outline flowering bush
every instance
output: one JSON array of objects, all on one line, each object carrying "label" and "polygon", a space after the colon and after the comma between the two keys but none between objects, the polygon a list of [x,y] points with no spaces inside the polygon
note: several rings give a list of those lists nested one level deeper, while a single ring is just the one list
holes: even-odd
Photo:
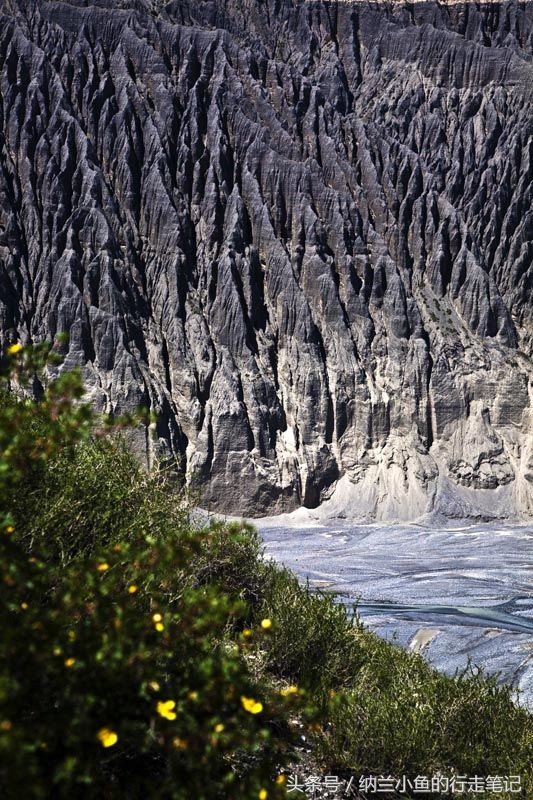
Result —
[{"label": "flowering bush", "polygon": [[[214,580],[195,580],[193,563],[215,531],[192,529],[179,501],[160,476],[146,476],[122,445],[94,436],[95,429],[104,425],[81,400],[80,375],[63,375],[50,382],[39,402],[19,399],[7,390],[16,377],[21,384],[43,366],[48,354],[44,349],[27,353],[16,347],[9,351],[2,378],[4,395],[0,416],[0,564],[0,628],[2,635],[0,674],[0,786],[5,797],[188,798],[279,796],[282,786],[274,781],[288,741],[287,700],[253,676],[248,664],[256,639],[238,633],[247,614],[246,602],[223,592]],[[241,533],[237,525],[226,531],[226,539],[238,541]]]}]

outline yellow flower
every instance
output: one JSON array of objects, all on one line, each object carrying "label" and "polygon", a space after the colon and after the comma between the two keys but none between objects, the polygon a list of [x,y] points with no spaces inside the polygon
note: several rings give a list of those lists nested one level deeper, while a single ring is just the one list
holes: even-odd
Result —
[{"label": "yellow flower", "polygon": [[179,737],[173,737],[172,742],[173,746],[179,749],[185,750],[188,746],[188,742],[186,740],[182,739]]},{"label": "yellow flower", "polygon": [[10,526],[12,525],[5,527],[5,533],[9,535],[10,534],[12,534],[15,530],[14,526]]},{"label": "yellow flower", "polygon": [[267,630],[271,629],[272,625],[272,620],[268,618],[266,618],[261,621],[261,626],[263,630]]},{"label": "yellow flower", "polygon": [[177,715],[174,710],[176,706],[176,702],[172,700],[168,700],[166,701],[159,701],[157,704],[156,709],[160,716],[166,719],[171,721],[176,719]]},{"label": "yellow flower", "polygon": [[64,663],[65,665],[65,667],[70,668],[75,664],[75,659],[71,657],[69,658],[67,658]]},{"label": "yellow flower", "polygon": [[280,785],[284,785],[286,782],[286,776],[283,774],[281,774],[277,776],[276,780],[276,784]]},{"label": "yellow flower", "polygon": [[96,568],[98,572],[104,572],[108,570],[109,568],[109,564],[105,562],[101,562],[103,563],[99,563]]},{"label": "yellow flower", "polygon": [[267,800],[268,796],[268,794],[267,790],[263,788],[263,789],[260,790],[258,796],[259,800]]},{"label": "yellow flower", "polygon": [[248,628],[247,628],[242,631],[242,635],[247,638],[251,637],[253,634],[253,633],[252,629]]},{"label": "yellow flower", "polygon": [[156,631],[161,632],[165,631],[164,630],[164,625],[161,623],[156,623],[155,627]]},{"label": "yellow flower", "polygon": [[154,681],[153,681],[149,683],[149,687],[154,691],[156,691],[156,692],[160,690],[160,685],[158,682]]},{"label": "yellow flower", "polygon": [[97,736],[104,748],[108,748],[113,746],[117,743],[118,739],[118,735],[112,730],[108,728],[103,728],[98,731]]},{"label": "yellow flower", "polygon": [[24,602],[23,601],[20,605],[20,608],[23,610],[27,610],[28,608],[28,603]]},{"label": "yellow flower", "polygon": [[297,686],[286,686],[285,689],[280,689],[279,693],[283,697],[289,697],[294,694],[298,694],[299,690]]},{"label": "yellow flower", "polygon": [[128,593],[130,594],[134,594],[138,591],[138,587],[135,585],[133,584],[128,587]]},{"label": "yellow flower", "polygon": [[23,350],[23,346],[19,343],[15,343],[9,347],[7,351],[9,355],[16,355],[22,351]]},{"label": "yellow flower", "polygon": [[223,732],[225,728],[224,724],[220,723],[216,725],[214,729],[215,731],[215,733],[219,733]]},{"label": "yellow flower", "polygon": [[187,694],[187,698],[192,701],[194,701],[198,699],[198,692],[196,691],[189,691]]},{"label": "yellow flower", "polygon": [[163,621],[161,620],[163,619],[161,614],[158,613],[154,613],[152,617],[153,622],[156,623]]},{"label": "yellow flower", "polygon": [[286,697],[293,695],[298,694],[299,690],[297,686],[293,685],[292,685],[280,690],[280,692],[279,692],[281,696]]},{"label": "yellow flower", "polygon": [[259,702],[252,698],[241,696],[241,702],[244,708],[247,712],[252,714],[256,714],[260,713],[263,709],[263,705]]}]

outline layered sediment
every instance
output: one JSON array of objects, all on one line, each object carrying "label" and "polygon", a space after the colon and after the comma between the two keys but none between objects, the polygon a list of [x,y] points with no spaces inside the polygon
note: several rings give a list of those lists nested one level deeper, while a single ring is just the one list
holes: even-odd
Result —
[{"label": "layered sediment", "polygon": [[0,328],[2,343],[38,341],[68,330],[64,368],[82,364],[90,397],[98,407],[118,413],[143,403],[159,413],[155,437],[140,431],[136,445],[149,461],[166,453],[177,455],[188,478],[202,482],[203,502],[221,511],[261,516],[332,500],[356,515],[395,519],[436,511],[452,515],[499,516],[533,513],[533,339],[533,3],[322,2],[290,0],[34,2],[0,0]]}]

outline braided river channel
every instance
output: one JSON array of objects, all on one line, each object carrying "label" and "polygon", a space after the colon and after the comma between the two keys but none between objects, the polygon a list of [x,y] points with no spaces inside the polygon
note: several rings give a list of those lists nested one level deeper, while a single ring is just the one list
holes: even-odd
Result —
[{"label": "braided river channel", "polygon": [[415,524],[388,526],[381,524],[357,525],[292,520],[286,517],[254,521],[265,544],[265,554],[290,568],[313,588],[334,592],[339,601],[356,608],[364,624],[381,636],[420,653],[438,669],[453,674],[471,663],[482,667],[489,673],[497,673],[500,681],[511,684],[519,690],[519,702],[533,708],[533,526],[450,522],[446,527],[430,528]]}]

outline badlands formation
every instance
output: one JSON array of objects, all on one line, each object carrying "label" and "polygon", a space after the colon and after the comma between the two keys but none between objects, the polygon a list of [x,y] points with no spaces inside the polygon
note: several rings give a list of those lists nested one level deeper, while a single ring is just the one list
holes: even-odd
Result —
[{"label": "badlands formation", "polygon": [[136,447],[148,461],[165,454],[177,455],[190,480],[202,482],[203,504],[227,513],[260,516],[323,504],[356,518],[409,519],[428,512],[484,518],[533,515],[533,304],[533,2],[317,2],[306,0],[53,1],[0,0],[0,331],[2,343],[39,341],[68,330],[64,367],[82,366],[89,395],[98,407],[117,413],[143,403],[159,413],[156,429],[137,432]]}]

